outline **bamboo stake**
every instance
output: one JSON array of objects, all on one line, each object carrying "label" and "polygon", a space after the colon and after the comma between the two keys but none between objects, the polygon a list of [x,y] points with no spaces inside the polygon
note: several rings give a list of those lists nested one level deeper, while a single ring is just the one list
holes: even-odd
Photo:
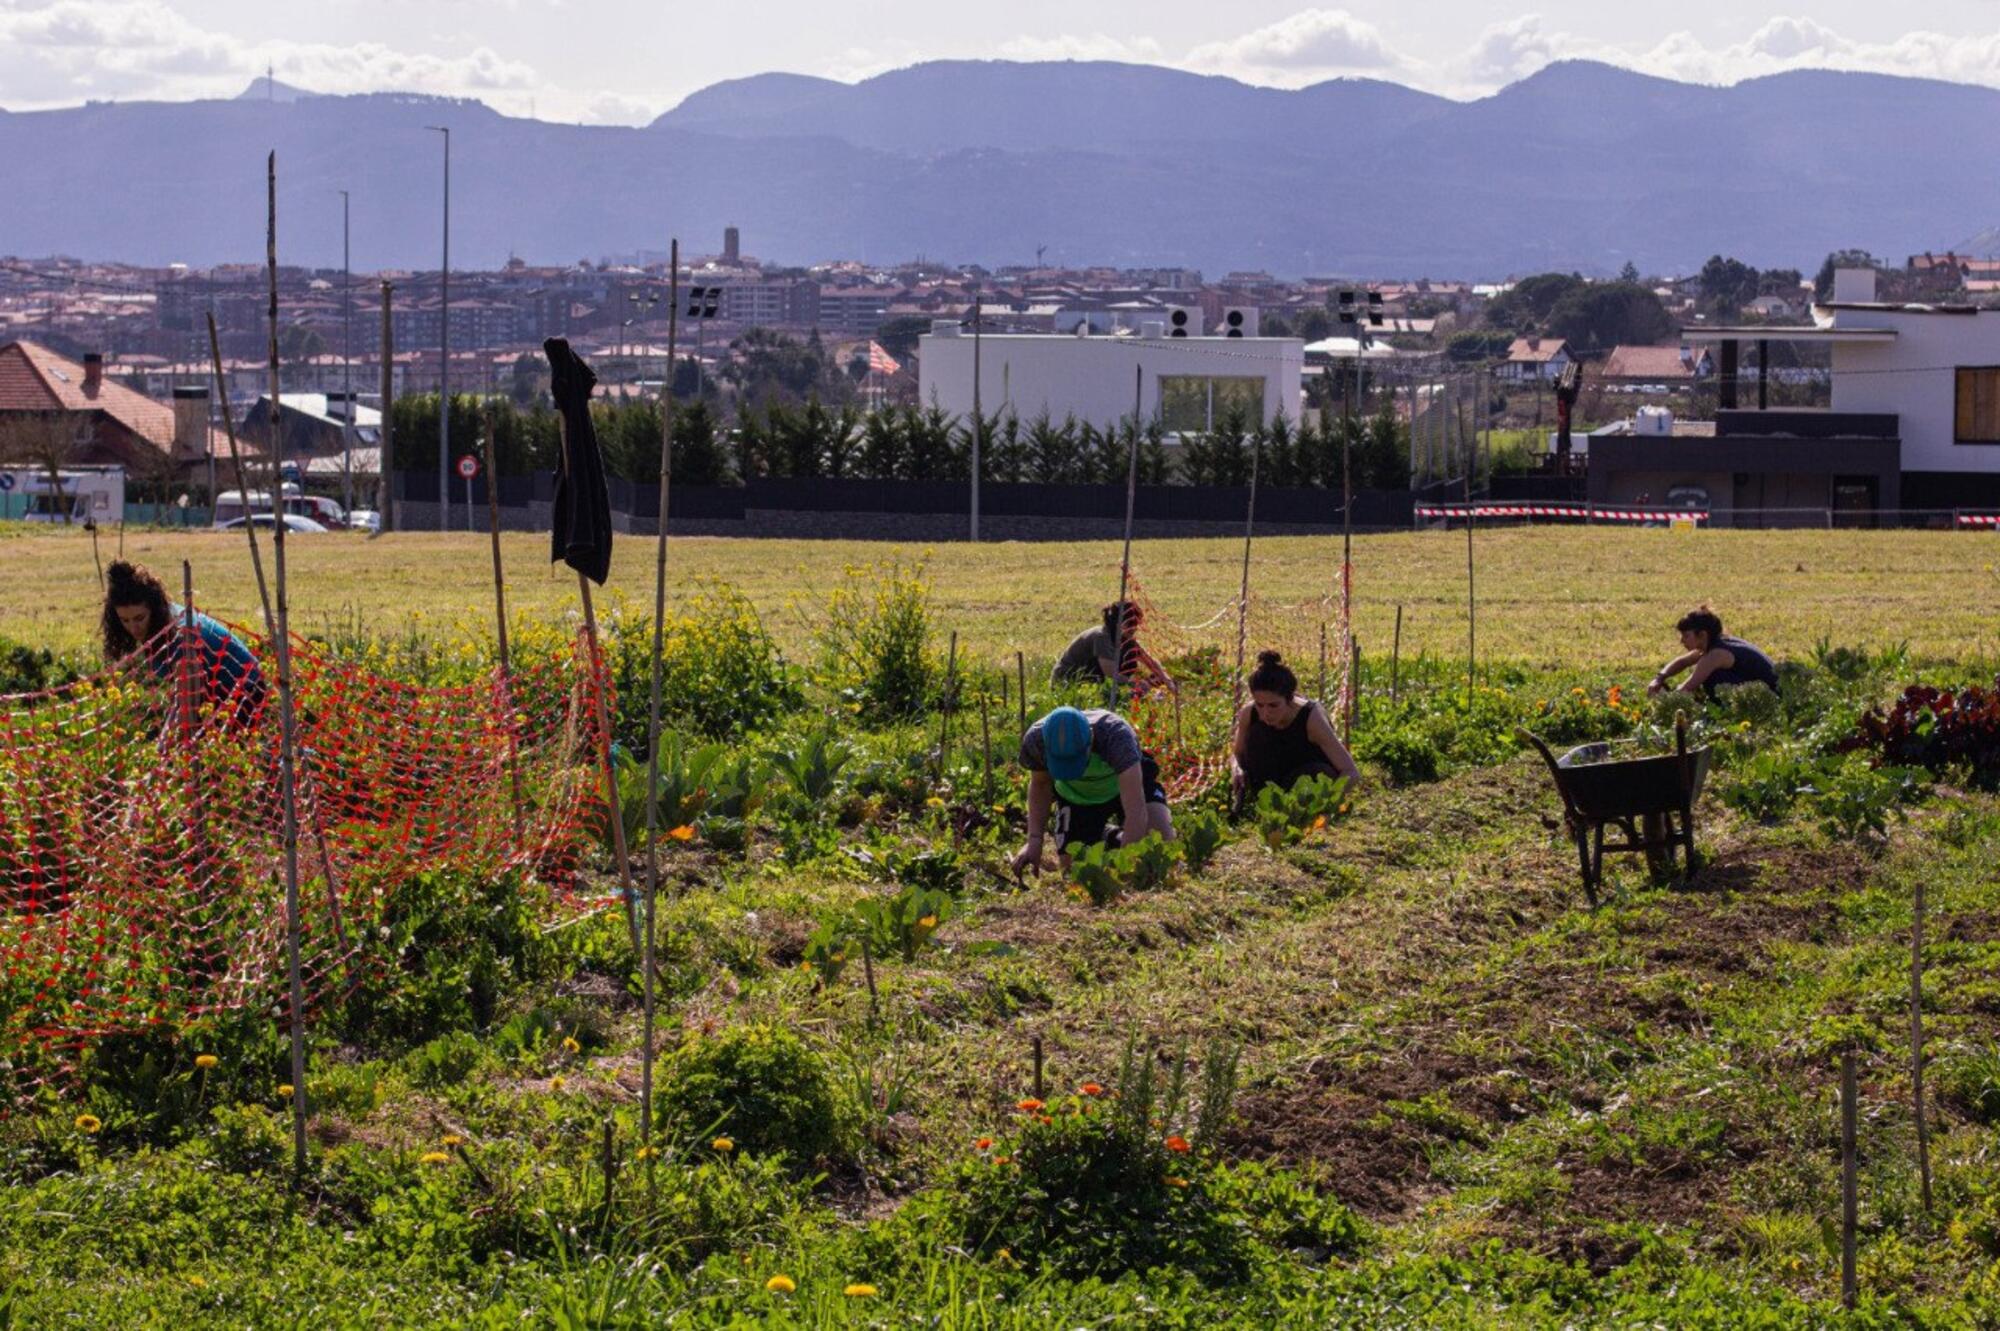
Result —
[{"label": "bamboo stake", "polygon": [[100,586],[100,595],[105,591],[105,578],[99,549],[98,526],[93,518],[86,518],[85,526],[91,537],[94,564]]},{"label": "bamboo stake", "polygon": [[1910,990],[1911,1062],[1913,1106],[1915,1119],[1922,1206],[1927,1218],[1933,1213],[1932,1177],[1929,1150],[1928,1121],[1924,1088],[1924,1035],[1922,1015],[1923,941],[1926,904],[1924,878],[1918,874],[1914,888]]},{"label": "bamboo stake", "polygon": [[[221,416],[230,451],[238,495],[243,499],[246,518],[249,513],[249,479],[245,473],[232,413],[227,396],[215,317],[212,311],[206,316]],[[248,542],[253,570],[268,633],[275,642],[277,630],[275,614],[261,559],[260,548],[255,536],[255,523],[245,520],[243,528]]]},{"label": "bamboo stake", "polygon": [[1476,684],[1476,595],[1474,537],[1476,521],[1472,498],[1472,482],[1469,465],[1463,487],[1467,535],[1466,554],[1468,582],[1468,620],[1467,707],[1471,707]]},{"label": "bamboo stake", "polygon": [[1319,626],[1317,687],[1314,697],[1324,699],[1326,692],[1327,644],[1327,629],[1323,620]]},{"label": "bamboo stake", "polygon": [[1019,718],[1020,730],[1024,735],[1028,727],[1027,716],[1028,699],[1025,678],[1024,653],[1017,650],[1016,657],[1019,703]]},{"label": "bamboo stake", "polygon": [[[655,977],[656,955],[656,906],[660,877],[657,827],[659,814],[659,751],[661,727],[661,667],[668,558],[669,509],[672,465],[672,388],[677,354],[678,282],[678,238],[670,240],[669,347],[667,371],[661,387],[662,428],[656,554],[656,576],[649,706],[647,823],[648,875],[644,912],[641,1147],[650,1146],[653,1106],[654,1043],[656,1014]],[[651,1194],[655,1173],[649,1162],[646,1183]]]},{"label": "bamboo stake", "polygon": [[597,622],[589,579],[579,570],[577,576],[584,614],[592,673],[591,690],[599,733],[599,750],[614,851],[618,866],[630,942],[636,955],[644,955],[638,920],[638,893],[632,874],[621,800],[612,755],[612,729],[603,684],[603,663]]},{"label": "bamboo stake", "polygon": [[1230,718],[1232,727],[1241,707],[1243,690],[1243,670],[1247,640],[1247,620],[1254,518],[1262,438],[1260,431],[1253,444],[1253,457],[1246,511],[1245,537],[1239,598],[1239,619]]},{"label": "bamboo stake", "polygon": [[983,793],[985,802],[990,810],[994,800],[993,757],[991,735],[990,694],[982,690],[980,704],[984,777]]},{"label": "bamboo stake", "polygon": [[1362,648],[1357,637],[1351,640],[1351,657],[1349,668],[1348,708],[1345,719],[1345,738],[1351,739],[1352,732],[1359,719],[1359,700],[1361,689]]},{"label": "bamboo stake", "polygon": [[954,629],[951,633],[946,676],[940,702],[940,731],[937,772],[941,778],[946,769],[950,731],[950,723],[954,700],[956,659],[958,636]]},{"label": "bamboo stake", "polygon": [[383,530],[392,531],[398,529],[393,478],[393,363],[392,282],[384,278],[380,288],[381,324],[381,428],[377,470]]},{"label": "bamboo stake", "polygon": [[280,369],[278,346],[278,300],[275,150],[267,157],[267,197],[268,345],[271,392],[270,464],[275,593],[275,644],[278,667],[281,734],[280,762],[288,968],[295,1177],[302,1181],[306,1168],[306,1087],[303,1011],[304,1003],[300,956],[301,940],[295,753],[296,737],[288,621],[285,526],[281,492],[280,456],[281,452]]},{"label": "bamboo stake", "polygon": [[501,543],[495,425],[489,417],[484,434],[484,445],[491,541],[492,568],[495,593],[500,702],[506,721],[514,835],[517,849],[524,843],[523,797],[519,765],[518,738],[512,689],[510,644]]},{"label": "bamboo stake", "polygon": [[1043,1037],[1037,1033],[1032,1039],[1033,1079],[1033,1094],[1038,1099],[1045,1098],[1044,1057]]},{"label": "bamboo stake", "polygon": [[1843,1307],[1852,1311],[1857,1301],[1856,1253],[1857,1191],[1856,1168],[1856,1145],[1857,1093],[1855,1056],[1851,1051],[1843,1053],[1841,1063],[1841,1273]]},{"label": "bamboo stake", "polygon": [[1115,712],[1118,706],[1118,686],[1120,674],[1124,671],[1126,651],[1129,640],[1128,630],[1129,618],[1126,607],[1130,577],[1130,559],[1136,501],[1140,415],[1142,408],[1143,366],[1135,366],[1135,391],[1132,435],[1128,453],[1128,469],[1119,588],[1117,600],[1118,628],[1112,676],[1109,682],[1109,709]]},{"label": "bamboo stake", "polygon": [[1403,617],[1403,608],[1400,603],[1396,606],[1395,625],[1392,652],[1392,661],[1390,689],[1390,697],[1392,704],[1398,700],[1399,692],[1400,643]]}]

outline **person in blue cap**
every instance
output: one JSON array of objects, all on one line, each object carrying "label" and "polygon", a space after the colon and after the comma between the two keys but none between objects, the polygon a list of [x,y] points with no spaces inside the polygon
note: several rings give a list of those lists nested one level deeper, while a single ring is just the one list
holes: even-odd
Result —
[{"label": "person in blue cap", "polygon": [[1105,841],[1113,818],[1120,824],[1113,844],[1132,844],[1155,832],[1170,841],[1174,838],[1172,818],[1156,761],[1143,751],[1137,732],[1123,717],[1104,709],[1081,710],[1063,705],[1031,725],[1021,740],[1019,758],[1031,774],[1027,806],[1026,844],[1011,862],[1016,873],[1040,869],[1047,835],[1053,833],[1060,862],[1066,870],[1075,848]]}]

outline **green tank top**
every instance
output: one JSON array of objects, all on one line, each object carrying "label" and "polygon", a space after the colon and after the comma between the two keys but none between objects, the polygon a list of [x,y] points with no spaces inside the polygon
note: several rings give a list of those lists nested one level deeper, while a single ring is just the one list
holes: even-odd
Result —
[{"label": "green tank top", "polygon": [[1084,773],[1076,781],[1054,780],[1055,790],[1070,805],[1101,805],[1117,799],[1119,794],[1118,775],[1104,759],[1093,751],[1088,760]]}]

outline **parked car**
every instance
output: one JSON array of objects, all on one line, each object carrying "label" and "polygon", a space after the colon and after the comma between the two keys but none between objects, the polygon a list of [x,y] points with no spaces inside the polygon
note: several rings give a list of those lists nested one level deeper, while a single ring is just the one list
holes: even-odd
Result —
[{"label": "parked car", "polygon": [[359,530],[374,534],[381,530],[381,516],[378,511],[370,509],[354,509],[347,512],[347,527],[352,530]]},{"label": "parked car", "polygon": [[[296,514],[284,514],[285,528],[288,532],[302,534],[325,533],[330,529],[315,520]],[[239,530],[248,522],[261,530],[271,530],[273,526],[272,516],[267,513],[258,513],[247,519],[237,518],[221,524],[220,530]]]},{"label": "parked car", "polygon": [[326,496],[312,495],[289,495],[285,497],[284,507],[287,512],[310,518],[330,530],[344,529],[350,525],[345,512],[338,502]]}]

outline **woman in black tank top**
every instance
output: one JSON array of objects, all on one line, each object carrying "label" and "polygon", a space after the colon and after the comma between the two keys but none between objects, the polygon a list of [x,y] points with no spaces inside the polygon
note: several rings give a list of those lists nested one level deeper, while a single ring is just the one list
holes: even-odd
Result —
[{"label": "woman in black tank top", "polygon": [[1232,747],[1232,784],[1250,799],[1267,784],[1287,788],[1307,776],[1347,777],[1351,785],[1359,782],[1359,768],[1333,728],[1324,708],[1318,702],[1298,696],[1298,680],[1276,652],[1263,652],[1249,682],[1251,698],[1237,714]]},{"label": "woman in black tank top", "polygon": [[1705,604],[1682,618],[1677,625],[1684,653],[1665,664],[1648,686],[1649,696],[1669,689],[1671,680],[1684,671],[1692,671],[1680,690],[1712,698],[1717,687],[1760,683],[1777,694],[1779,682],[1775,667],[1768,655],[1743,639],[1724,635],[1720,617]]}]

